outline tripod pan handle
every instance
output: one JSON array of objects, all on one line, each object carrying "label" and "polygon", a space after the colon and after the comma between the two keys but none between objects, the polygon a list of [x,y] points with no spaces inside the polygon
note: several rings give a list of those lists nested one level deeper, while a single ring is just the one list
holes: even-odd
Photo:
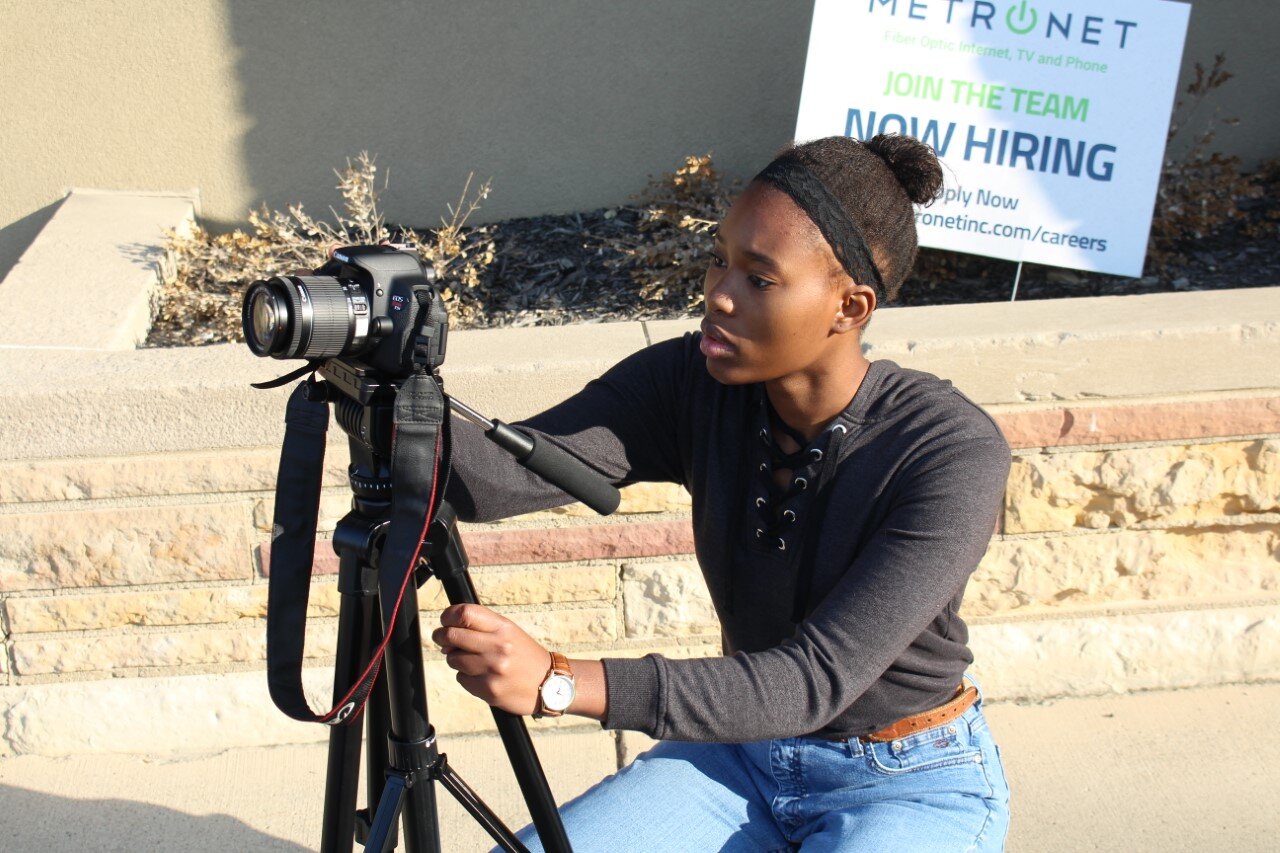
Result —
[{"label": "tripod pan handle", "polygon": [[509,452],[524,466],[602,515],[611,514],[620,504],[620,492],[598,473],[583,462],[549,441],[521,431],[495,419],[492,428],[485,432],[488,437]]}]

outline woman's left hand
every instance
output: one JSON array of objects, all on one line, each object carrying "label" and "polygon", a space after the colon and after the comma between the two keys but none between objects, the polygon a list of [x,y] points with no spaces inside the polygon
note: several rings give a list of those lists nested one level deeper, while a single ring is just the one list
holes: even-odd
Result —
[{"label": "woman's left hand", "polygon": [[449,666],[457,672],[457,681],[469,692],[493,706],[517,715],[531,715],[536,709],[538,690],[552,663],[549,652],[509,619],[480,604],[455,604],[442,611],[441,626],[432,632],[432,639],[441,649]]}]

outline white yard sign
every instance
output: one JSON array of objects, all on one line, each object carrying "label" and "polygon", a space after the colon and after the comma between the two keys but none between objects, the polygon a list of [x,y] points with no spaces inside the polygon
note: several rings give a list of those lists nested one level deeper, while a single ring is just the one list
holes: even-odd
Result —
[{"label": "white yard sign", "polygon": [[886,131],[912,134],[936,148],[947,178],[945,198],[918,213],[920,244],[1014,260],[1134,276],[1141,275],[1190,8],[1189,4],[1159,0],[816,0],[796,134],[798,141],[839,134],[865,139]]}]

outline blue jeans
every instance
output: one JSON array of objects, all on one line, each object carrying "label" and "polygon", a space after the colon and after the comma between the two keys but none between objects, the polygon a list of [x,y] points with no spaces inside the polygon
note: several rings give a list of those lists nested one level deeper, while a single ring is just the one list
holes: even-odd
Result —
[{"label": "blue jeans", "polygon": [[[805,736],[743,744],[661,742],[560,809],[574,853],[634,851],[723,851],[865,851],[869,853],[1002,851],[1009,822],[1009,791],[998,751],[981,710],[981,700],[954,721],[891,743],[835,742]],[[531,825],[518,834],[532,851],[542,851]]]}]

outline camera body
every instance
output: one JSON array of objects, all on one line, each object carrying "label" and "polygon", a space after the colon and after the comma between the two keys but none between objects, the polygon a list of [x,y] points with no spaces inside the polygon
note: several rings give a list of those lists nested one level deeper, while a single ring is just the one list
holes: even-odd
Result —
[{"label": "camera body", "polygon": [[335,358],[354,363],[388,380],[409,376],[417,362],[434,371],[443,362],[447,332],[447,313],[434,286],[435,270],[421,263],[415,254],[387,245],[357,245],[335,249],[330,261],[310,276],[281,276],[253,282],[247,290],[241,310],[246,341],[254,354],[282,359],[298,358],[323,361]]}]

